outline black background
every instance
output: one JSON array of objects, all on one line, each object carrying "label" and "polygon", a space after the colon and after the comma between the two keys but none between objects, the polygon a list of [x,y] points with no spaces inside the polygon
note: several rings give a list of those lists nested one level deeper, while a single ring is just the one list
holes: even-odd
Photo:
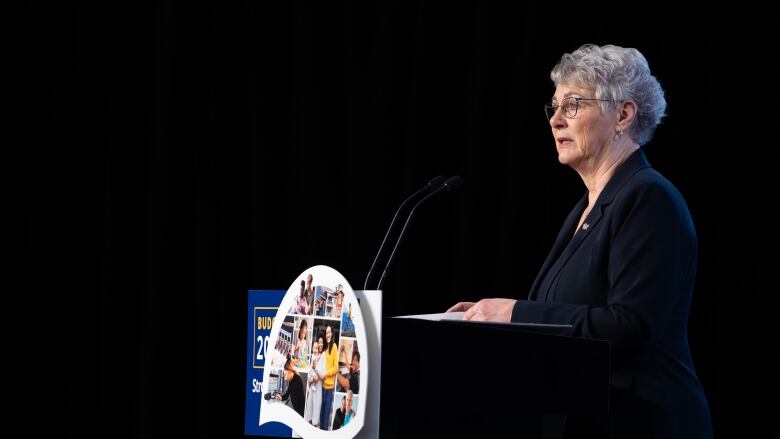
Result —
[{"label": "black background", "polygon": [[[435,175],[462,175],[466,184],[456,193],[439,196],[420,208],[384,287],[386,315],[442,311],[456,301],[493,297],[524,297],[568,211],[585,190],[576,173],[559,164],[542,107],[554,92],[548,73],[561,55],[587,42],[637,47],[667,91],[668,115],[645,150],[652,164],[682,191],[699,233],[700,265],[688,332],[696,366],[711,405],[717,437],[767,437],[778,434],[777,330],[770,298],[775,295],[773,235],[766,213],[773,202],[770,145],[777,143],[771,94],[775,88],[769,12],[751,6],[689,7],[659,3],[500,4],[443,2],[250,2],[204,4],[181,2],[49,5],[34,1],[9,5],[3,21],[5,132],[3,187],[9,211],[5,249],[8,335],[13,436],[54,435],[72,437],[240,437],[243,433],[247,289],[286,289],[304,268],[323,263],[339,270],[358,290],[398,203]],[[469,346],[464,346],[458,362],[469,362]]]}]

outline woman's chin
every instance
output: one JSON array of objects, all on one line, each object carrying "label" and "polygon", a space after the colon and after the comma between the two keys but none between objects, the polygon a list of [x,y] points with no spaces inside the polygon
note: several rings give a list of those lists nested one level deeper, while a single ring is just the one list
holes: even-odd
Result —
[{"label": "woman's chin", "polygon": [[571,155],[568,151],[562,150],[558,150],[558,160],[560,164],[567,165],[570,163],[571,159]]},{"label": "woman's chin", "polygon": [[579,154],[572,150],[563,148],[558,148],[558,159],[561,164],[570,166],[576,162],[581,158]]}]

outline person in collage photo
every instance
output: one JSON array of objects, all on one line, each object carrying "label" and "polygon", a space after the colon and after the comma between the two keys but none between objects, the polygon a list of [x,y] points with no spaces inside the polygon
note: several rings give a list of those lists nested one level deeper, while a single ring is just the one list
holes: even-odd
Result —
[{"label": "person in collage photo", "polygon": [[322,355],[324,342],[324,334],[317,336],[317,340],[313,342],[310,370],[308,378],[308,382],[304,420],[315,427],[319,428],[320,423],[322,399],[322,383],[325,373],[325,357]]},{"label": "person in collage photo", "polygon": [[324,430],[330,430],[330,425],[335,387],[335,377],[338,372],[338,350],[337,346],[338,342],[339,322],[329,322],[325,327],[325,342],[324,346],[325,364],[325,374],[322,385],[323,391],[321,417],[320,424],[320,428]]}]

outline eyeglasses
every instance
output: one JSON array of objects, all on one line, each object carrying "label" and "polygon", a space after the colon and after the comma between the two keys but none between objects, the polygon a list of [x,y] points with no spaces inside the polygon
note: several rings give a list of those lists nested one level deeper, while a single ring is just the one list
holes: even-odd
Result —
[{"label": "eyeglasses", "polygon": [[551,104],[545,105],[545,113],[548,120],[552,119],[558,108],[562,108],[563,115],[567,118],[574,118],[578,111],[580,101],[597,101],[614,102],[611,100],[590,98],[568,97],[563,99],[559,105]]}]

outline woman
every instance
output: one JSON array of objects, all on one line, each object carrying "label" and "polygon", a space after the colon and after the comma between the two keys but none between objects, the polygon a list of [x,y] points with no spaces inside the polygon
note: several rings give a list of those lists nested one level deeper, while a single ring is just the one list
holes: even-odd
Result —
[{"label": "woman", "polygon": [[291,358],[288,356],[284,366],[284,379],[288,384],[287,391],[282,395],[277,395],[277,399],[283,401],[291,400],[292,408],[302,416],[304,415],[305,399],[305,392],[302,378],[293,368]]},{"label": "woman", "polygon": [[306,280],[306,287],[305,285],[306,294],[308,297],[310,299],[314,297],[315,291],[313,284],[313,278],[312,274],[308,274]]},{"label": "woman", "polygon": [[319,337],[317,342],[313,344],[312,353],[311,367],[308,379],[309,383],[309,388],[308,392],[304,419],[315,427],[319,428],[322,399],[322,379],[325,374],[325,358],[321,355],[323,351],[323,338]]},{"label": "woman", "polygon": [[645,57],[635,49],[607,46],[584,45],[573,53],[564,55],[550,74],[556,88],[550,105],[545,106],[560,162],[578,172],[588,190],[569,215],[532,286],[527,300],[491,299],[456,304],[448,311],[464,311],[465,320],[505,321],[573,324],[572,335],[612,341],[611,412],[607,418],[569,419],[566,429],[567,436],[688,438],[713,436],[707,401],[694,370],[687,340],[687,324],[697,260],[697,238],[685,201],[674,186],[650,166],[641,148],[650,138],[664,114],[666,104],[662,88],[650,71]]},{"label": "woman", "polygon": [[334,339],[333,330],[329,324],[325,330],[326,337],[325,338],[325,371],[322,386],[322,406],[320,424],[321,429],[326,430],[330,429],[330,415],[332,408],[335,386],[335,377],[338,371],[338,352],[337,343]]}]

